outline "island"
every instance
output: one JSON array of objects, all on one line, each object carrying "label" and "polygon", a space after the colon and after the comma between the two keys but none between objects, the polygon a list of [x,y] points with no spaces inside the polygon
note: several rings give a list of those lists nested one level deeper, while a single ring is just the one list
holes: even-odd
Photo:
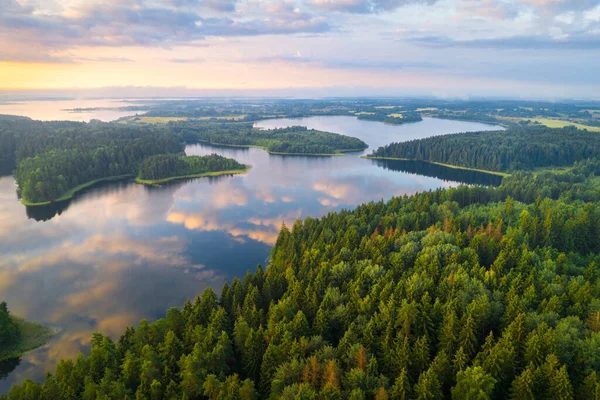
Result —
[{"label": "island", "polygon": [[391,112],[390,114],[390,109],[377,108],[369,112],[364,111],[362,112],[356,113],[358,119],[360,120],[375,121],[382,122],[387,124],[400,125],[408,123],[418,122],[422,121],[422,117],[419,113],[406,111],[398,112]]},{"label": "island", "polygon": [[16,317],[9,312],[6,302],[0,302],[0,361],[19,357],[23,354],[42,346],[48,342],[52,336],[52,330],[36,322],[32,322]]},{"label": "island", "polygon": [[214,154],[205,156],[183,156],[171,154],[164,154],[152,156],[147,158],[141,163],[138,175],[136,179],[137,183],[148,185],[155,185],[174,180],[212,176],[239,174],[246,172],[250,167],[240,163],[233,159]]},{"label": "island", "polygon": [[223,146],[246,147],[254,147],[261,148],[272,154],[331,156],[341,155],[346,152],[364,151],[369,145],[357,138],[330,132],[319,131],[302,126],[292,126],[283,128],[269,129],[255,128],[252,123],[227,122],[223,121],[219,122],[208,120],[189,120],[175,120],[167,123],[168,127],[183,137],[186,142],[191,143],[200,142]]}]

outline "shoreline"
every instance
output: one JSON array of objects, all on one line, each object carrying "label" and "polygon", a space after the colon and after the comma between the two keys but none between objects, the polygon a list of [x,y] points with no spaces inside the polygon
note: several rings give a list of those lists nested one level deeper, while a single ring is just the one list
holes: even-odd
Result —
[{"label": "shoreline", "polygon": [[113,176],[109,177],[101,178],[81,184],[75,187],[62,195],[58,198],[51,201],[33,203],[21,198],[21,203],[26,206],[31,207],[48,205],[65,201],[72,199],[76,193],[96,184],[102,182],[116,181],[123,180],[134,177],[134,174],[124,174],[126,175]]},{"label": "shoreline", "polygon": [[216,143],[205,141],[198,141],[197,144],[205,144],[219,147],[246,148],[255,148],[265,150],[268,154],[277,155],[302,156],[334,157],[337,156],[344,156],[345,153],[360,152],[368,149],[368,146],[364,148],[360,149],[346,149],[338,150],[338,153],[299,153],[279,152],[275,152],[269,151],[266,147],[257,145],[247,144],[249,145],[229,144]]},{"label": "shoreline", "polygon": [[470,171],[478,172],[504,177],[512,175],[507,173],[496,171],[492,171],[486,170],[467,167],[460,166],[438,162],[423,160],[410,159],[406,158],[383,157],[363,156],[360,158],[369,159],[389,160],[402,161],[419,161],[431,164],[433,164],[449,168]]},{"label": "shoreline", "polygon": [[148,180],[136,178],[135,181],[136,183],[147,186],[154,186],[176,180],[189,179],[227,175],[233,175],[246,173],[252,166],[247,166],[243,169],[237,170],[232,170],[218,171],[208,172],[197,174],[186,175],[169,177],[156,180]]},{"label": "shoreline", "polygon": [[51,341],[52,338],[57,335],[60,331],[59,329],[46,326],[38,322],[25,320],[24,318],[12,316],[12,318],[19,327],[21,331],[22,336],[17,346],[4,354],[0,355],[0,361],[2,361],[13,358],[18,358],[44,346]]}]

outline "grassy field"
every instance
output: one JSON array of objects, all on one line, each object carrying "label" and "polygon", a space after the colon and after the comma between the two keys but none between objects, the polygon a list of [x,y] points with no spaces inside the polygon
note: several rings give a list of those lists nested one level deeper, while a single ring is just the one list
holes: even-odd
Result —
[{"label": "grassy field", "polygon": [[581,130],[586,129],[593,132],[600,132],[600,127],[594,127],[568,121],[564,120],[551,119],[545,118],[535,118],[530,120],[540,123],[548,127],[553,128],[562,128],[566,126],[574,126]]},{"label": "grassy field", "polygon": [[402,113],[393,113],[388,115],[389,117],[398,118],[404,118]]},{"label": "grassy field", "polygon": [[114,176],[110,177],[102,178],[95,180],[79,185],[65,193],[58,198],[51,202],[50,201],[35,203],[26,201],[25,199],[21,199],[21,203],[26,206],[40,206],[63,201],[71,199],[76,193],[93,185],[97,183],[122,180],[133,177],[133,175],[129,174],[128,175]]},{"label": "grassy field", "polygon": [[12,318],[19,327],[21,332],[21,340],[18,345],[5,349],[0,350],[0,360],[18,357],[26,353],[44,345],[52,338],[53,332],[50,328],[46,327],[39,323],[26,321],[20,318],[12,316]]},{"label": "grassy field", "polygon": [[510,121],[515,122],[525,121],[529,120],[533,122],[537,122],[550,128],[562,128],[568,126],[575,126],[576,128],[581,130],[586,129],[591,132],[600,132],[600,127],[590,126],[569,121],[565,120],[545,118],[527,118],[505,117],[497,117],[498,119]]},{"label": "grassy field", "polygon": [[536,168],[532,171],[535,175],[540,174],[546,172],[548,172],[556,174],[560,174],[568,172],[572,170],[574,166],[563,166],[561,167],[544,167]]},{"label": "grassy field", "polygon": [[437,111],[438,109],[439,108],[432,107],[428,107],[426,108],[417,108],[416,110],[417,112],[430,111]]},{"label": "grassy field", "polygon": [[227,175],[240,174],[244,173],[252,167],[247,166],[241,170],[231,170],[221,171],[209,172],[198,174],[179,176],[170,177],[157,180],[150,180],[136,179],[136,183],[152,186],[159,185],[171,181],[185,179],[189,179],[216,176]]}]

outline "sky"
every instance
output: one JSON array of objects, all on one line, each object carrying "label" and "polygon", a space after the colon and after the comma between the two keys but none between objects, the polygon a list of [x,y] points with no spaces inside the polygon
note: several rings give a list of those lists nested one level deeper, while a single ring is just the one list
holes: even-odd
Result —
[{"label": "sky", "polygon": [[0,91],[7,93],[53,94],[80,93],[101,96],[172,96],[233,94],[308,96],[402,96],[543,98],[547,99],[576,98],[600,99],[600,0],[0,0]]}]

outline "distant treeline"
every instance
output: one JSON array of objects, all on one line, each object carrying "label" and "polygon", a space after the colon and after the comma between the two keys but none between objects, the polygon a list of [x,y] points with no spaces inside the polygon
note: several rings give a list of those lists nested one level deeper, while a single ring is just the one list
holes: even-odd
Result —
[{"label": "distant treeline", "polygon": [[363,150],[369,146],[360,139],[334,133],[319,131],[300,126],[295,126],[269,130],[254,128],[252,124],[246,123],[235,123],[186,120],[188,121],[173,121],[168,123],[169,128],[183,137],[186,142],[192,143],[197,141],[217,144],[243,146],[260,146],[271,152],[280,152],[302,154],[334,154],[343,151],[354,151]]},{"label": "distant treeline", "polygon": [[370,113],[363,113],[358,115],[357,118],[360,120],[377,121],[386,123],[399,125],[402,124],[422,121],[422,118],[420,114],[411,112],[401,112],[402,116],[390,116],[390,109],[375,109]]},{"label": "distant treeline", "polygon": [[377,157],[400,158],[437,162],[472,168],[496,171],[505,171],[528,170],[539,167],[567,166],[584,159],[600,156],[600,136],[570,127],[559,129],[553,129],[542,126],[532,126],[522,127],[516,126],[504,131],[490,131],[453,134],[390,144],[374,151],[371,155]]},{"label": "distant treeline", "polygon": [[181,156],[173,154],[162,154],[149,157],[142,161],[138,175],[138,179],[143,180],[158,180],[172,177],[196,175],[211,172],[223,171],[242,170],[247,167],[233,159],[228,158],[215,154],[204,156]]}]

